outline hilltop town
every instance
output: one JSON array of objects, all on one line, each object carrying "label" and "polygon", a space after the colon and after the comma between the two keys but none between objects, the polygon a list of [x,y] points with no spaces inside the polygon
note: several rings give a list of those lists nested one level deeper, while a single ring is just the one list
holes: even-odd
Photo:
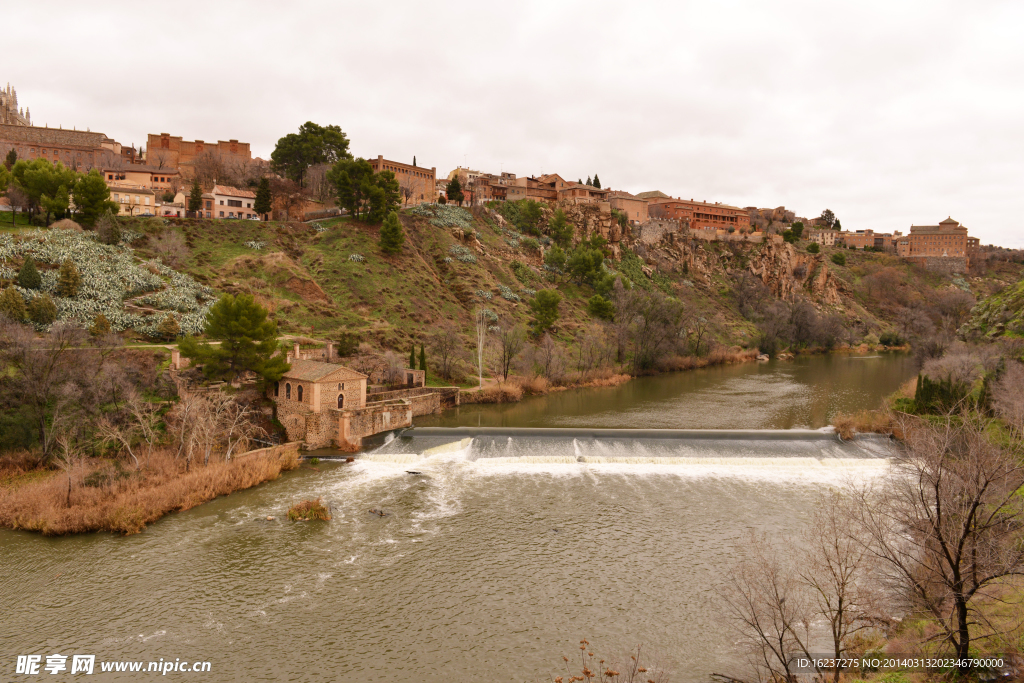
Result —
[{"label": "hilltop town", "polygon": [[[0,98],[0,155],[11,178],[0,206],[10,212],[15,232],[0,238],[0,282],[17,312],[44,332],[54,320],[110,331],[138,341],[171,343],[169,371],[179,387],[202,381],[173,342],[205,331],[212,305],[221,294],[252,296],[278,327],[291,368],[261,389],[287,439],[310,446],[356,447],[363,437],[411,424],[413,418],[467,401],[516,400],[525,392],[606,382],[612,378],[797,352],[904,345],[909,341],[939,338],[936,354],[965,326],[973,303],[1019,279],[1019,253],[982,246],[953,218],[889,233],[845,229],[831,210],[807,219],[783,207],[761,208],[674,196],[658,190],[633,193],[603,187],[598,174],[574,181],[556,173],[521,175],[457,167],[444,176],[412,157],[408,163],[382,158],[354,159],[341,127],[307,123],[280,139],[270,160],[254,158],[248,142],[189,140],[165,133],[153,134],[138,149],[97,132],[35,126],[9,85]],[[44,273],[37,288],[23,286],[20,274],[30,256]],[[63,272],[71,266],[83,281],[82,288],[66,292]],[[66,228],[51,236],[26,229],[51,224]],[[88,179],[104,191],[78,191]]]}]

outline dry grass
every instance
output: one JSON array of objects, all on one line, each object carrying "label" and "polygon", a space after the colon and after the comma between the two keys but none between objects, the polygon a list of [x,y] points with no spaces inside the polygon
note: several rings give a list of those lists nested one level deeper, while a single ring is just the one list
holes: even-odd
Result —
[{"label": "dry grass", "polygon": [[852,415],[837,415],[833,420],[833,427],[843,440],[852,439],[856,433],[876,433],[900,436],[897,432],[897,427],[891,415],[887,411],[869,410],[864,410]]},{"label": "dry grass", "polygon": [[289,521],[301,521],[320,520],[327,521],[331,520],[331,515],[328,507],[323,504],[320,498],[314,500],[306,500],[292,506],[287,513]]},{"label": "dry grass", "polygon": [[674,356],[666,359],[659,364],[659,369],[663,371],[680,371],[697,369],[712,366],[739,363],[752,362],[756,360],[758,354],[757,350],[743,350],[720,348],[716,348],[711,350],[707,356],[700,357],[688,356]]},{"label": "dry grass", "polygon": [[184,463],[176,459],[171,451],[158,451],[152,456],[146,466],[137,472],[119,470],[103,460],[81,464],[72,471],[71,506],[67,506],[68,476],[62,473],[18,485],[0,493],[0,526],[57,535],[103,531],[131,534],[141,532],[146,525],[171,512],[186,510],[218,497],[278,478],[281,472],[298,466],[295,452],[283,457],[261,454],[240,457],[228,462],[214,462],[207,466],[193,465],[191,472],[184,472]]}]

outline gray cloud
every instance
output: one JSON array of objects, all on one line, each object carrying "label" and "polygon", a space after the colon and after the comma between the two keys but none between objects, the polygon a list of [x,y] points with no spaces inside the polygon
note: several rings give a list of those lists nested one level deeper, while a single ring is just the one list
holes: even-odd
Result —
[{"label": "gray cloud", "polygon": [[1024,23],[1024,5],[1011,2],[872,2],[848,3],[797,2],[633,3],[605,2],[421,3],[401,1],[382,3],[181,2],[172,4],[36,2],[5,9],[6,73],[38,123],[97,129],[125,143],[141,143],[147,134],[163,132],[207,140],[235,138],[251,142],[255,153],[267,158],[277,139],[307,120],[339,124],[350,135],[356,155],[416,160],[443,173],[460,164],[527,175],[555,171],[572,180],[598,172],[605,185],[635,191],[657,188],[675,195],[743,205],[786,206],[807,217],[831,207],[848,229],[905,230],[912,223],[933,223],[951,214],[987,243],[1024,247],[1019,194],[1024,181],[1024,89],[1021,85],[1024,49],[1017,32]]}]

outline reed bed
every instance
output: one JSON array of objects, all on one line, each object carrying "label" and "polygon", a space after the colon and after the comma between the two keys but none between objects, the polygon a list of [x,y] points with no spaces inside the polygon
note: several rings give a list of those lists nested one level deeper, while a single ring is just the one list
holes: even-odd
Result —
[{"label": "reed bed", "polygon": [[217,497],[276,479],[282,472],[298,467],[298,456],[293,452],[280,456],[272,454],[243,455],[227,462],[215,461],[206,466],[193,464],[187,473],[184,464],[171,450],[159,450],[137,471],[119,468],[107,461],[88,461],[79,464],[71,470],[70,506],[68,502],[69,478],[67,472],[55,472],[50,476],[0,490],[0,526],[55,535],[107,531],[125,534],[138,533],[151,523],[171,512],[187,510]]}]

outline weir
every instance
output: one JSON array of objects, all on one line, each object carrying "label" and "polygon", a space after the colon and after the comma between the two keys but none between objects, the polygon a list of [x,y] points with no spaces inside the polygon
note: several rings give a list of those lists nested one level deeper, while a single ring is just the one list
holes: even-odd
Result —
[{"label": "weir", "polygon": [[412,428],[396,433],[396,437],[360,458],[371,461],[409,464],[438,460],[459,460],[484,465],[600,465],[604,464],[720,467],[744,469],[781,469],[797,471],[801,468],[826,469],[874,469],[887,466],[893,448],[890,439],[880,436],[865,436],[844,443],[832,430],[738,430],[608,429],[460,427],[456,428]]}]

